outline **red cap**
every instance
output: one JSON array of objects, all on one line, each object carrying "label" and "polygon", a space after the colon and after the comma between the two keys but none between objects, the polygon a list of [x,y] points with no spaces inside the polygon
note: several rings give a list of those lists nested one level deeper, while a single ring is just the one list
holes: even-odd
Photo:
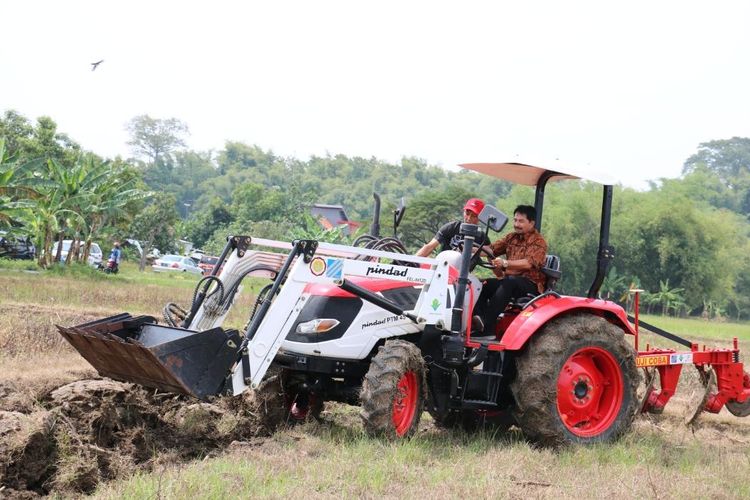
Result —
[{"label": "red cap", "polygon": [[479,215],[485,205],[481,199],[475,198],[470,198],[464,206],[464,210],[469,210],[473,212],[478,215]]}]

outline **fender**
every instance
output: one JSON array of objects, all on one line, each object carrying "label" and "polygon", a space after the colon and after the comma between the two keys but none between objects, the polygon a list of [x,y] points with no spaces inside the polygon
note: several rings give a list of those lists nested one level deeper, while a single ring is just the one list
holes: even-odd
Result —
[{"label": "fender", "polygon": [[550,296],[532,304],[529,308],[521,311],[508,327],[502,338],[502,343],[506,350],[519,350],[523,348],[530,337],[538,330],[555,317],[577,311],[584,311],[601,316],[620,327],[625,333],[636,334],[633,328],[629,323],[625,312],[622,307],[613,302],[599,299],[591,299],[579,297],[565,296],[558,298]]}]

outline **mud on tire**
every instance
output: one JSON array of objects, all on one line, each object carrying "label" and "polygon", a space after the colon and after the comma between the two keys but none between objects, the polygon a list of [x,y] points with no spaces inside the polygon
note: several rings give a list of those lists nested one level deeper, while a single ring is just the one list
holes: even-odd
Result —
[{"label": "mud on tire", "polygon": [[389,438],[404,438],[412,436],[417,430],[423,409],[426,395],[425,366],[420,350],[413,344],[402,340],[388,340],[371,361],[370,367],[364,379],[360,397],[362,409],[360,414],[366,432],[371,435]]},{"label": "mud on tire", "polygon": [[602,318],[589,314],[577,314],[552,320],[539,332],[530,339],[524,351],[517,359],[517,377],[510,386],[516,401],[515,417],[520,428],[529,439],[543,445],[555,446],[567,443],[588,444],[615,440],[629,430],[638,408],[637,390],[640,377],[635,364],[635,352],[628,344],[621,329]]}]

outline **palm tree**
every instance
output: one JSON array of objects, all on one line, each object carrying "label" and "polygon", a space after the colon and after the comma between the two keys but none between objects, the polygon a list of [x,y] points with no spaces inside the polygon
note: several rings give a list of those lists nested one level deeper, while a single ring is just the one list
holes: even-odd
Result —
[{"label": "palm tree", "polygon": [[[8,226],[20,222],[34,233],[39,255],[38,264],[44,268],[59,258],[66,233],[75,238],[74,247],[85,238],[83,260],[87,259],[90,246],[98,231],[104,227],[128,216],[133,202],[151,195],[137,188],[137,178],[126,174],[123,168],[110,165],[97,159],[92,155],[81,155],[72,166],[67,167],[55,159],[39,159],[21,164],[7,162],[5,140],[0,137],[0,225]],[[54,238],[59,239],[58,254],[52,258],[51,249]],[[79,258],[74,248],[68,255],[68,260]]]},{"label": "palm tree", "polygon": [[0,226],[11,227],[21,219],[27,210],[33,207],[33,203],[27,200],[36,198],[40,195],[32,188],[28,186],[27,182],[30,178],[30,172],[33,171],[34,163],[19,164],[15,162],[9,162],[6,153],[5,138],[0,138]]},{"label": "palm tree", "polygon": [[655,303],[661,304],[662,308],[662,315],[667,315],[670,309],[677,307],[682,307],[685,303],[683,294],[685,288],[670,288],[668,279],[664,281],[660,280],[660,286],[659,291],[650,294]]},{"label": "palm tree", "polygon": [[[67,168],[55,159],[49,159],[43,163],[39,173],[47,182],[45,186],[37,189],[44,195],[43,199],[37,200],[38,208],[42,208],[43,218],[40,229],[43,236],[41,249],[40,264],[44,267],[60,259],[66,230],[71,227],[78,228],[86,226],[86,220],[80,208],[85,202],[87,194],[83,186],[83,182],[86,176],[86,170],[80,161],[76,162],[72,168]],[[52,259],[50,255],[53,233],[58,240],[57,253]],[[72,258],[74,251],[67,254]]]},{"label": "palm tree", "polygon": [[120,220],[128,216],[128,208],[135,202],[149,197],[153,194],[137,188],[137,178],[126,178],[122,169],[114,168],[105,163],[97,163],[90,156],[87,161],[88,174],[87,178],[83,184],[87,191],[87,196],[80,211],[87,216],[88,224],[83,255],[83,260],[87,259],[91,244],[100,229],[106,226],[109,222]]},{"label": "palm tree", "polygon": [[627,288],[628,280],[624,275],[619,275],[614,265],[609,271],[602,284],[601,291],[604,298],[609,300],[613,297],[619,297],[618,302],[622,302],[627,296],[628,286]]},{"label": "palm tree", "polygon": [[[81,239],[85,240],[82,254],[77,253],[74,248],[69,254],[68,260],[75,259],[87,260],[90,246],[98,231],[109,222],[125,216],[124,207],[132,201],[146,197],[149,194],[135,188],[136,179],[125,179],[120,169],[111,169],[109,165],[98,161],[91,155],[81,156],[72,168],[66,168],[53,158],[44,163],[43,177],[50,181],[42,190],[45,200],[38,200],[38,204],[41,209],[37,223],[42,239],[42,254],[48,255],[51,248],[51,235],[55,234],[58,239],[58,255],[54,256],[54,260],[59,260],[60,249],[66,232],[71,231],[75,241],[72,246],[77,246]],[[52,259],[46,255],[39,263],[44,266],[49,265]]]}]

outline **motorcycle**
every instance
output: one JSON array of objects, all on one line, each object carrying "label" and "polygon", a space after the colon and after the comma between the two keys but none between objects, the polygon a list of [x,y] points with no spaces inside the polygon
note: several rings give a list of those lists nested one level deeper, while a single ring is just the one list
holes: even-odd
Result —
[{"label": "motorcycle", "polygon": [[99,270],[101,270],[107,274],[117,274],[119,270],[119,266],[114,259],[109,259],[105,265],[99,263]]}]

